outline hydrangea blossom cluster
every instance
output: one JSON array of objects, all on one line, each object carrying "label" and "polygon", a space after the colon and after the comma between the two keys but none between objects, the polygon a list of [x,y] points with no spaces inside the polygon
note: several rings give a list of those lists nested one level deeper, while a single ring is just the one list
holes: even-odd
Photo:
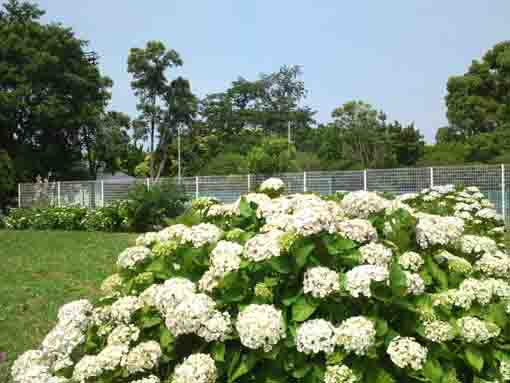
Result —
[{"label": "hydrangea blossom cluster", "polygon": [[241,343],[246,347],[253,349],[262,349],[267,352],[282,339],[286,337],[286,332],[285,323],[281,312],[273,306],[264,304],[262,305],[252,304],[239,313],[236,324],[236,329],[239,335]]},{"label": "hydrangea blossom cluster", "polygon": [[322,352],[328,354],[333,352],[336,345],[335,327],[329,322],[323,319],[314,319],[305,322],[297,329],[296,342],[297,351],[307,354],[316,354]]},{"label": "hydrangea blossom cluster", "polygon": [[421,345],[412,337],[402,337],[398,336],[390,342],[387,352],[392,362],[397,366],[401,368],[409,368],[413,370],[421,370],[426,360],[428,351],[425,347]]},{"label": "hydrangea blossom cluster", "polygon": [[365,355],[370,347],[374,345],[375,341],[376,333],[375,327],[372,321],[362,316],[352,317],[342,322],[340,326],[336,330],[336,343],[344,347],[347,352],[352,352],[358,355]]},{"label": "hydrangea blossom cluster", "polygon": [[372,295],[370,288],[372,282],[384,282],[388,280],[389,276],[389,272],[387,268],[383,266],[369,265],[364,265],[360,266],[357,266],[353,268],[346,273],[346,289],[355,298],[362,296],[371,297]]},{"label": "hydrangea blossom cluster", "polygon": [[179,365],[175,369],[172,381],[172,383],[213,383],[216,381],[217,371],[214,360],[208,354],[201,354],[193,354],[188,357]]},{"label": "hydrangea blossom cluster", "polygon": [[259,188],[261,192],[268,191],[275,191],[279,192],[284,190],[285,188],[285,184],[281,179],[277,178],[269,178],[261,183]]},{"label": "hydrangea blossom cluster", "polygon": [[326,267],[319,266],[307,270],[304,276],[303,288],[304,294],[310,294],[316,298],[323,298],[336,292],[340,291],[340,278],[338,273]]},{"label": "hydrangea blossom cluster", "polygon": [[[315,194],[279,196],[274,192],[252,193],[230,204],[219,204],[214,201],[196,201],[193,213],[203,222],[192,227],[180,224],[139,236],[134,247],[127,249],[118,258],[118,272],[102,283],[103,297],[95,308],[87,301],[74,302],[60,309],[57,325],[45,338],[40,348],[23,354],[12,366],[13,383],[86,383],[111,379],[124,383],[209,383],[232,380],[239,373],[242,381],[279,380],[272,372],[290,369],[304,379],[321,379],[327,383],[352,383],[371,379],[372,370],[362,368],[364,359],[384,370],[376,379],[396,380],[430,375],[434,363],[440,364],[449,382],[472,374],[473,367],[465,356],[466,347],[488,348],[483,369],[476,368],[476,376],[487,381],[510,379],[504,334],[509,333],[501,308],[510,314],[510,257],[503,243],[504,230],[492,206],[477,188],[463,188],[446,185],[392,199],[370,192],[339,193],[326,200]],[[433,364],[425,368],[428,344]],[[312,369],[302,362],[314,357]],[[239,358],[228,353],[239,349]],[[442,351],[449,350],[448,356],[442,359]],[[324,366],[314,365],[324,359]]]},{"label": "hydrangea blossom cluster", "polygon": [[372,242],[360,248],[361,263],[366,264],[382,266],[386,266],[390,264],[392,260],[392,251],[388,248],[381,244]]},{"label": "hydrangea blossom cluster", "polygon": [[345,365],[334,365],[332,366],[328,366],[325,373],[324,378],[324,383],[355,383],[359,381],[358,377],[356,375],[350,368]]}]

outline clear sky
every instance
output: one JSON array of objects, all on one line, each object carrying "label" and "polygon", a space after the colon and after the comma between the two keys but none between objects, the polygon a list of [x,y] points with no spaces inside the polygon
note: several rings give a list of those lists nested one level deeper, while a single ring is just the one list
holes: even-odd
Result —
[{"label": "clear sky", "polygon": [[90,48],[99,53],[102,72],[114,80],[112,108],[136,116],[136,101],[130,88],[127,70],[127,56],[130,47],[143,47],[148,40],[160,40],[181,54],[185,64],[176,74],[184,75],[191,80],[194,93],[200,95],[225,90],[231,81],[240,76],[253,79],[261,72],[275,71],[283,64],[298,64],[303,66],[305,84],[309,92],[306,102],[318,111],[318,121],[327,121],[336,106],[353,99],[361,99],[386,112],[391,119],[414,123],[432,143],[436,129],[446,124],[444,100],[448,76],[465,72],[473,59],[478,58],[496,43],[510,38],[510,0],[306,0],[137,0],[37,0],[38,4],[47,11],[45,21],[58,21],[73,28],[79,37],[90,41]]}]

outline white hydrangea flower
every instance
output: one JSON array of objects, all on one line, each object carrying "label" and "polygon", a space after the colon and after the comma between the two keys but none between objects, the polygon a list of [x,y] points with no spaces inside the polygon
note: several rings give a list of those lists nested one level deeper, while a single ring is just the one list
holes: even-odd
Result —
[{"label": "white hydrangea flower", "polygon": [[208,269],[202,276],[198,283],[199,289],[200,291],[205,292],[212,292],[219,284],[219,282],[221,278],[216,275],[214,269]]},{"label": "white hydrangea flower", "polygon": [[215,383],[217,376],[217,371],[214,360],[207,354],[193,354],[186,358],[183,362],[175,368],[171,383]]},{"label": "white hydrangea flower", "polygon": [[328,268],[319,266],[320,267],[314,267],[309,269],[305,272],[303,286],[305,294],[310,294],[316,298],[322,298],[340,291],[340,285],[339,274],[335,271]]},{"label": "white hydrangea flower", "polygon": [[361,266],[357,266],[346,273],[346,289],[352,296],[357,298],[362,295],[368,297],[372,296],[370,288],[371,282],[383,282],[388,280],[389,276],[389,272],[386,267],[373,265],[363,265]]},{"label": "white hydrangea flower", "polygon": [[157,232],[148,232],[138,236],[135,241],[136,246],[144,246],[149,247],[151,246],[158,241],[159,237]]},{"label": "white hydrangea flower", "polygon": [[416,272],[423,266],[424,262],[424,261],[421,255],[415,252],[409,251],[404,253],[400,256],[398,261],[400,266],[404,269],[410,271]]},{"label": "white hydrangea flower", "polygon": [[54,359],[55,363],[60,364],[67,364],[68,359],[76,347],[77,347],[85,341],[85,337],[86,329],[74,326],[65,326],[57,324],[45,337],[41,345],[41,349],[47,357]]},{"label": "white hydrangea flower", "polygon": [[180,244],[182,244],[185,240],[183,239],[189,237],[190,228],[188,226],[181,224],[177,224],[168,227],[162,230],[157,233],[157,237],[159,242],[164,242],[173,240]]},{"label": "white hydrangea flower", "polygon": [[269,178],[261,183],[259,189],[260,187],[260,191],[274,191],[278,192],[284,190],[285,186],[285,184],[281,179],[277,178]]},{"label": "white hydrangea flower", "polygon": [[102,371],[112,371],[118,368],[126,357],[129,351],[129,346],[120,344],[116,344],[114,345],[107,345],[97,356],[97,361]]},{"label": "white hydrangea flower", "polygon": [[401,368],[410,368],[414,370],[421,370],[426,360],[428,349],[422,346],[411,337],[402,337],[398,336],[390,342],[387,352],[390,358],[395,365]]},{"label": "white hydrangea flower", "polygon": [[485,276],[494,277],[502,277],[504,278],[508,276],[510,272],[510,256],[507,254],[499,251],[492,254],[487,253],[481,256],[481,258],[474,264],[475,270],[482,272]]},{"label": "white hydrangea flower", "polygon": [[365,191],[355,191],[347,194],[343,199],[340,204],[342,208],[346,213],[349,216],[353,218],[368,218],[372,214],[380,212],[386,209],[389,201],[379,196],[377,193]]},{"label": "white hydrangea flower", "polygon": [[73,326],[81,328],[86,328],[90,322],[91,315],[94,308],[92,304],[86,299],[82,299],[68,303],[64,305],[60,308],[58,313],[57,318],[59,325],[64,326]]},{"label": "white hydrangea flower", "polygon": [[412,295],[420,295],[424,293],[425,289],[425,284],[423,280],[420,275],[416,273],[412,273],[408,271],[405,271],[406,281],[407,286],[406,293]]},{"label": "white hydrangea flower", "polygon": [[388,248],[381,244],[375,243],[373,242],[363,246],[359,249],[361,257],[361,263],[381,266],[387,266],[391,263],[393,254],[391,249]]},{"label": "white hydrangea flower", "polygon": [[64,377],[53,376],[50,371],[48,367],[39,365],[34,365],[29,368],[21,373],[17,375],[13,375],[13,381],[16,383],[66,383],[70,381]]},{"label": "white hydrangea flower", "polygon": [[100,288],[102,292],[106,295],[110,297],[115,297],[120,295],[120,294],[119,290],[122,288],[123,284],[123,280],[121,276],[119,274],[115,273],[106,278],[102,283]]},{"label": "white hydrangea flower", "polygon": [[353,352],[357,355],[365,355],[370,347],[375,344],[376,331],[373,322],[362,316],[357,316],[349,318],[341,323],[341,324],[336,330],[336,343],[344,347],[347,352]]},{"label": "white hydrangea flower", "polygon": [[455,335],[453,327],[447,322],[436,320],[431,321],[425,321],[423,325],[424,327],[424,336],[429,340],[437,343],[441,343],[452,340]]},{"label": "white hydrangea flower", "polygon": [[196,248],[215,243],[221,239],[223,235],[223,231],[216,226],[212,224],[206,223],[202,223],[197,225],[192,226],[190,230],[184,232],[182,239],[184,242],[188,242],[192,244]]},{"label": "white hydrangea flower", "polygon": [[[477,218],[488,219],[502,220],[502,216],[497,213],[497,212],[494,208],[490,207],[486,207],[479,210],[476,214]],[[489,202],[491,205],[493,204]]]},{"label": "white hydrangea flower", "polygon": [[50,377],[49,369],[50,367],[50,362],[46,356],[45,353],[39,350],[30,350],[19,356],[13,364],[11,370],[11,375],[15,383],[28,383],[33,381],[29,379],[39,379],[39,376],[43,376]]},{"label": "white hydrangea flower", "polygon": [[219,341],[223,342],[233,331],[230,315],[228,312],[223,313],[216,311],[211,317],[202,323],[201,327],[197,330],[197,335],[203,338],[208,342]]},{"label": "white hydrangea flower", "polygon": [[190,280],[180,277],[176,277],[167,280],[163,284],[151,286],[141,294],[140,298],[147,306],[155,306],[160,312],[165,313],[170,309],[174,308],[185,299],[195,294],[196,290],[196,285]]},{"label": "white hydrangea flower", "polygon": [[135,312],[143,307],[143,302],[136,296],[127,296],[118,299],[117,301],[112,304],[110,314],[113,321],[115,322],[130,323],[132,316]]},{"label": "white hydrangea flower", "polygon": [[127,325],[121,324],[114,329],[109,335],[107,341],[107,345],[127,345],[131,343],[137,341],[140,333],[140,329],[134,325]]},{"label": "white hydrangea flower", "polygon": [[364,243],[378,239],[377,238],[377,231],[369,221],[364,219],[352,219],[350,220],[341,221],[336,224],[338,232],[345,237],[352,240],[360,243]]},{"label": "white hydrangea flower", "polygon": [[359,379],[353,371],[348,367],[344,365],[333,365],[328,367],[327,365],[324,377],[324,383],[355,383],[359,381]]},{"label": "white hydrangea flower", "polygon": [[302,325],[298,327],[296,335],[296,346],[298,351],[307,354],[316,354],[320,352],[324,352],[328,354],[333,352],[336,345],[335,328],[330,322],[322,319],[315,319],[304,322]]},{"label": "white hydrangea flower", "polygon": [[154,341],[146,341],[148,342],[141,343],[131,350],[125,359],[122,360],[123,365],[130,374],[151,370],[158,366],[162,353],[161,348],[158,342]]},{"label": "white hydrangea flower", "polygon": [[286,331],[285,324],[282,313],[273,306],[265,304],[251,304],[239,313],[236,322],[236,329],[239,335],[241,343],[246,347],[252,349],[258,349],[262,348],[265,352],[271,351],[272,347],[278,343],[282,339],[286,337]]},{"label": "white hydrangea flower", "polygon": [[457,324],[460,330],[460,334],[465,341],[469,343],[476,343],[483,344],[489,342],[493,338],[498,336],[501,330],[495,324],[483,321],[475,317],[466,316],[457,320]]},{"label": "white hydrangea flower", "polygon": [[499,370],[500,372],[501,378],[502,376],[503,381],[510,381],[510,361],[506,360],[502,360],[504,361],[501,361]]},{"label": "white hydrangea flower", "polygon": [[215,302],[208,296],[204,294],[194,294],[187,297],[173,309],[171,308],[166,314],[166,326],[174,336],[178,336],[182,334],[196,333],[205,321],[206,322],[215,312]]},{"label": "white hydrangea flower", "polygon": [[445,217],[426,214],[420,214],[418,217],[418,223],[416,227],[417,241],[420,246],[425,249],[437,245],[445,246],[454,242],[463,234],[464,228],[464,222],[462,219],[455,217]]},{"label": "white hydrangea flower", "polygon": [[264,234],[259,234],[255,236],[246,242],[244,250],[244,256],[248,259],[257,262],[263,261],[270,258],[277,257],[281,255],[280,241],[279,241],[284,232],[279,230],[275,230]]},{"label": "white hydrangea flower", "polygon": [[130,382],[133,383],[161,383],[160,379],[157,376],[151,375],[148,377],[143,378]]},{"label": "white hydrangea flower", "polygon": [[74,369],[72,379],[77,382],[82,383],[88,382],[86,380],[100,376],[103,372],[102,364],[98,357],[94,355],[85,355],[76,365]]},{"label": "white hydrangea flower", "polygon": [[458,246],[461,251],[466,254],[494,253],[494,252],[498,251],[498,247],[495,241],[490,238],[486,237],[471,235],[465,235],[460,238],[458,242]]},{"label": "white hydrangea flower", "polygon": [[244,247],[234,242],[224,241],[220,241],[211,253],[211,258],[210,260],[212,269],[214,270],[214,274],[218,276],[223,276],[228,273],[239,269],[241,263],[241,259],[240,255],[243,253]]},{"label": "white hydrangea flower", "polygon": [[143,246],[135,246],[133,247],[129,247],[124,250],[119,256],[117,262],[117,266],[122,269],[135,269],[137,265],[141,264],[143,262],[151,256],[151,251],[147,248]]}]

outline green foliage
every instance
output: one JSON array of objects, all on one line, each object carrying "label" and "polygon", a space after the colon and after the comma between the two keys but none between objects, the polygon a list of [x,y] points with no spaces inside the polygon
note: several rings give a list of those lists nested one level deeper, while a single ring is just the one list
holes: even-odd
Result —
[{"label": "green foliage", "polygon": [[244,155],[236,153],[226,153],[222,153],[212,159],[205,167],[201,172],[202,174],[207,175],[224,175],[247,174],[249,171],[248,161]]},{"label": "green foliage", "polygon": [[294,145],[288,143],[287,139],[276,137],[267,137],[262,140],[261,144],[255,147],[248,153],[247,157],[250,173],[264,174],[279,173],[295,170],[294,160],[296,155],[296,150]]},{"label": "green foliage", "polygon": [[13,163],[10,157],[6,151],[0,150],[0,179],[2,180],[0,183],[0,209],[8,203],[9,196],[14,192],[16,186],[15,179],[15,173]]},{"label": "green foliage", "polygon": [[182,190],[176,185],[170,182],[163,181],[148,188],[142,184],[137,186],[128,194],[127,219],[128,225],[133,231],[140,232],[149,231],[156,227],[160,227],[166,219],[175,217],[184,212],[184,204],[187,200]]},{"label": "green foliage", "polygon": [[474,60],[468,70],[464,75],[450,77],[447,86],[448,93],[446,97],[447,115],[450,122],[462,135],[467,137],[496,130],[497,128],[510,129],[510,106],[508,100],[508,95],[510,91],[510,41],[505,41],[497,44],[485,54],[481,60]]}]

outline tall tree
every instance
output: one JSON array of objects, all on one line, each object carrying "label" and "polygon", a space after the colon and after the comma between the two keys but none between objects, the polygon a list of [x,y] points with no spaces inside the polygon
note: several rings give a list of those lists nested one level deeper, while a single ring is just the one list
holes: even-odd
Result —
[{"label": "tall tree", "polygon": [[132,75],[133,79],[131,85],[139,99],[138,108],[141,113],[142,118],[148,122],[150,134],[150,149],[151,153],[150,172],[151,178],[154,178],[156,172],[155,167],[155,137],[158,128],[160,136],[165,136],[164,127],[161,123],[163,116],[162,104],[168,91],[168,81],[166,73],[170,68],[182,66],[183,62],[178,53],[174,50],[167,50],[164,44],[158,41],[149,41],[145,48],[131,48],[128,59],[128,72]]},{"label": "tall tree", "polygon": [[468,72],[460,76],[453,76],[448,80],[446,102],[448,110],[447,115],[451,124],[457,126],[466,137],[486,132],[491,132],[499,128],[510,129],[510,40],[497,44],[484,55],[481,61],[475,59],[469,68]]},{"label": "tall tree", "polygon": [[4,5],[0,15],[0,99],[0,147],[6,150],[14,161],[19,173],[18,178],[32,178],[37,174],[45,174],[52,170],[57,177],[71,177],[75,163],[81,162],[80,128],[101,114],[110,96],[111,80],[102,76],[86,51],[88,43],[77,38],[72,30],[59,24],[41,24],[40,17],[45,13],[36,5],[15,0],[9,0]]}]

